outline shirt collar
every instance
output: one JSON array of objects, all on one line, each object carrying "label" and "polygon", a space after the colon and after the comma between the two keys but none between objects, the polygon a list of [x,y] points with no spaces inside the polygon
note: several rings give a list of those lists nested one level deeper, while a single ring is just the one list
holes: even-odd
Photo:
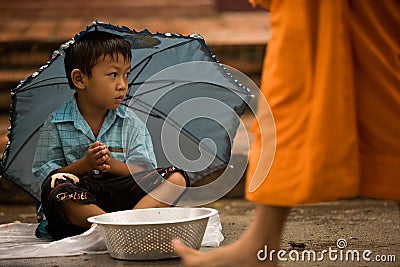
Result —
[{"label": "shirt collar", "polygon": [[[53,121],[54,123],[76,121],[84,120],[78,108],[75,96],[74,96],[59,107],[53,117]],[[106,118],[111,118],[115,119],[115,115],[123,119],[126,117],[126,108],[124,105],[120,105],[116,110],[110,110],[107,114]]]},{"label": "shirt collar", "polygon": [[75,121],[78,119],[78,113],[80,116],[80,113],[78,109],[75,97],[73,97],[67,101],[60,106],[55,113],[52,120],[55,123]]},{"label": "shirt collar", "polygon": [[[77,105],[76,97],[73,97],[70,99],[57,109],[53,117],[52,122],[55,123],[69,122],[73,122],[75,128],[83,132],[87,136],[94,140],[96,139],[93,134],[89,126],[81,114]],[[124,120],[125,116],[126,107],[121,105],[115,110],[110,110],[108,111],[99,134],[98,138],[100,138],[103,134],[105,132],[110,128],[118,117]]]}]

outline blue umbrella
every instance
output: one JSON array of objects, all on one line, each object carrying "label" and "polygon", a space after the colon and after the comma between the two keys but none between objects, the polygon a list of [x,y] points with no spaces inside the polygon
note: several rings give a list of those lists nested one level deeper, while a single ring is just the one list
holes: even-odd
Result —
[{"label": "blue umbrella", "polygon": [[[123,104],[134,110],[139,117],[146,123],[151,135],[157,160],[159,167],[177,165],[188,171],[190,180],[195,182],[227,167],[231,156],[232,142],[240,122],[240,116],[244,112],[250,97],[249,90],[235,80],[222,64],[218,63],[201,36],[197,35],[186,36],[164,33],[151,33],[146,30],[138,32],[125,27],[118,27],[96,21],[54,52],[50,61],[12,90],[12,104],[10,114],[10,123],[9,142],[5,150],[0,168],[1,175],[31,195],[36,201],[40,202],[40,183],[33,175],[31,168],[40,129],[45,119],[75,92],[69,88],[64,69],[64,51],[69,45],[89,31],[105,31],[120,35],[131,43],[132,51],[132,61],[128,95]],[[164,130],[170,133],[163,135]]]}]

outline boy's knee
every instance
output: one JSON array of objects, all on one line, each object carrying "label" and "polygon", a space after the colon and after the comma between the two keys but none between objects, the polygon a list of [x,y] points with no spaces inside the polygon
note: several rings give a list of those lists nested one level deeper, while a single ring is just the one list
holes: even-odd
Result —
[{"label": "boy's knee", "polygon": [[167,179],[167,181],[171,182],[171,183],[179,186],[186,187],[186,181],[184,177],[181,173],[177,172],[173,172]]}]

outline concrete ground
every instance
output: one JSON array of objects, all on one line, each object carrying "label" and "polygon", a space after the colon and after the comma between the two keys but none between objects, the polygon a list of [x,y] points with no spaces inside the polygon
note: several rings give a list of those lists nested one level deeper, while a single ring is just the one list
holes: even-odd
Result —
[{"label": "concrete ground", "polygon": [[[391,267],[400,266],[400,217],[398,202],[358,198],[293,208],[288,218],[281,244],[282,249],[286,251],[283,257],[286,261],[281,261],[279,266],[350,266],[367,267],[384,266]],[[93,267],[112,266],[182,266],[179,259],[156,261],[123,261],[110,258],[108,254],[64,257],[0,260],[0,266],[14,267],[19,266],[43,266],[56,267],[89,266]],[[228,244],[239,238],[241,234],[246,228],[252,217],[255,205],[241,198],[224,198],[206,206],[217,209],[221,217],[222,231],[225,238],[221,245]],[[36,222],[34,205],[0,205],[0,223],[17,221],[24,222]],[[308,251],[315,251],[317,257],[308,259],[307,253],[302,261],[301,254],[304,250]],[[365,250],[370,250],[371,254],[366,254],[368,262],[361,257]],[[359,260],[351,255],[358,252],[360,256]],[[342,249],[337,248],[345,242],[347,246]],[[321,254],[323,250],[332,251],[330,253]],[[295,261],[297,255],[299,255],[299,260]],[[385,262],[377,261],[384,258]],[[349,261],[345,261],[347,255]],[[318,258],[324,259],[319,262]]]}]

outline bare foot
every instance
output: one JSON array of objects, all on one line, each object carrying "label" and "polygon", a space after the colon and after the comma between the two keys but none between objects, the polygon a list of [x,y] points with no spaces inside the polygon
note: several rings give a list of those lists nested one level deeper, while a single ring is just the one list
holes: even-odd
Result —
[{"label": "bare foot", "polygon": [[275,257],[264,259],[265,255],[265,248],[267,245],[268,251],[279,251],[280,238],[283,228],[285,219],[290,209],[285,207],[280,207],[261,205],[257,205],[253,219],[246,230],[237,241],[225,246],[206,252],[201,252],[187,247],[182,241],[175,239],[171,242],[176,254],[180,256],[184,265],[188,267],[224,267],[247,266],[251,267],[262,266],[278,266]]}]

